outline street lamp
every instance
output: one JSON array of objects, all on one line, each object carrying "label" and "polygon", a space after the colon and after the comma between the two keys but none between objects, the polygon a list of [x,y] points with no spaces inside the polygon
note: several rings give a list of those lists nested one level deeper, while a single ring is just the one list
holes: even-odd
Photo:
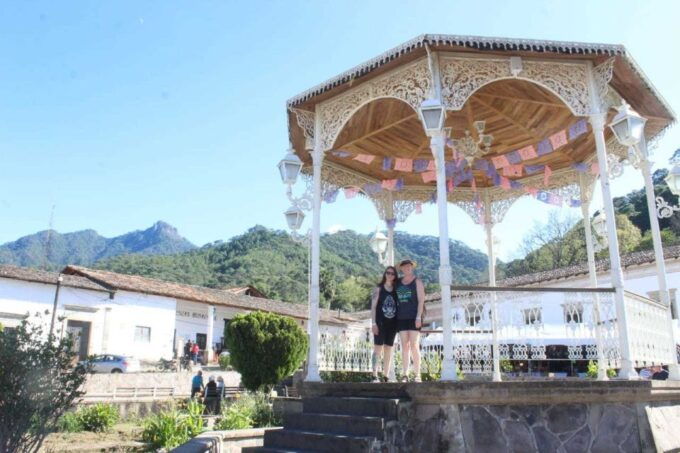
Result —
[{"label": "street lamp", "polygon": [[296,182],[303,165],[302,161],[299,158],[294,152],[294,149],[291,147],[284,158],[279,162],[278,166],[283,184],[292,185]]},{"label": "street lamp", "polygon": [[443,126],[445,117],[445,111],[444,107],[438,99],[428,99],[423,101],[419,110],[419,114],[422,122],[427,133],[433,133],[441,130]]},{"label": "street lamp", "polygon": [[[680,165],[676,162],[664,180],[668,186],[669,189],[673,195],[680,196]],[[655,198],[658,218],[670,218],[676,211],[680,211],[680,206],[671,206],[663,197],[659,196]]]},{"label": "street lamp", "polygon": [[377,254],[380,264],[386,265],[387,259],[385,255],[387,248],[388,242],[388,238],[382,233],[377,228],[375,232],[368,241],[373,252]]},{"label": "street lamp", "polygon": [[292,206],[283,213],[285,217],[289,228],[295,232],[301,227],[305,217],[304,213],[298,206]]},{"label": "street lamp", "polygon": [[641,116],[625,102],[619,107],[617,115],[613,119],[609,126],[616,138],[618,142],[624,146],[633,147],[638,145],[643,137],[644,127],[647,120]]}]

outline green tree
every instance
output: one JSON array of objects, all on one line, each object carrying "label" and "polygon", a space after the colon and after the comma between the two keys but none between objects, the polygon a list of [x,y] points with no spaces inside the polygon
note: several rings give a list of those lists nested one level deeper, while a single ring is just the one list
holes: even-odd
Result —
[{"label": "green tree", "polygon": [[351,276],[343,281],[338,285],[336,297],[331,303],[331,308],[349,311],[363,310],[370,307],[370,300],[371,290],[373,285],[367,281],[361,281],[357,277]]},{"label": "green tree", "polygon": [[240,373],[244,387],[252,391],[266,389],[276,384],[299,368],[305,357],[308,346],[307,334],[299,327],[293,319],[271,313],[258,311],[243,315],[238,315],[230,322],[225,330],[225,336],[233,367]]},{"label": "green tree", "polygon": [[59,419],[82,393],[79,389],[85,380],[87,370],[83,367],[73,367],[74,354],[72,349],[73,343],[70,337],[61,339],[49,338],[43,328],[42,317],[35,322],[24,321],[17,329],[9,329],[0,333],[0,415],[0,453],[38,451],[47,434],[57,428]]}]

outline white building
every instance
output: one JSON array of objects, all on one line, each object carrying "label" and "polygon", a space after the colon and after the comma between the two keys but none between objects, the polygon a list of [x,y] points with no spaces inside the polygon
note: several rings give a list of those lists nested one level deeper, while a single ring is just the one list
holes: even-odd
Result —
[{"label": "white building", "polygon": [[[81,359],[88,355],[105,353],[131,355],[143,360],[157,360],[161,357],[170,358],[174,356],[177,347],[189,340],[196,342],[204,349],[209,344],[220,350],[225,325],[238,314],[261,310],[289,316],[306,328],[308,317],[308,306],[244,295],[254,289],[221,290],[174,283],[69,265],[62,270],[62,274],[12,266],[0,266],[0,323],[9,328],[14,327],[29,315],[41,313],[49,326],[50,316],[43,313],[51,310],[57,298],[57,311],[56,330],[61,336],[67,332],[77,333],[79,338],[77,346]],[[337,334],[363,331],[354,317],[345,313],[323,310],[321,322],[325,329]]]}]

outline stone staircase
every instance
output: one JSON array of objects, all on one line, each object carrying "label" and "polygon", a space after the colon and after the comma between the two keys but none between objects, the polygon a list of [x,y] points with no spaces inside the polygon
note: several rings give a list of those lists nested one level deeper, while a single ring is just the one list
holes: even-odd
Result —
[{"label": "stone staircase", "polygon": [[303,412],[284,415],[283,429],[273,429],[265,432],[264,446],[243,449],[244,452],[338,452],[347,453],[380,451],[387,422],[397,419],[399,399],[369,397],[324,397],[303,398]]}]

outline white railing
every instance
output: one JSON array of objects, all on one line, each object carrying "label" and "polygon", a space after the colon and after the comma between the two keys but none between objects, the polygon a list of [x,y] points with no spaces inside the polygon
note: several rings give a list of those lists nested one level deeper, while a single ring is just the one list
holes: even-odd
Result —
[{"label": "white railing", "polygon": [[655,301],[630,292],[625,292],[624,297],[628,318],[629,339],[631,346],[631,359],[636,367],[668,364],[677,359],[672,333],[669,329],[668,308],[664,305]]}]

